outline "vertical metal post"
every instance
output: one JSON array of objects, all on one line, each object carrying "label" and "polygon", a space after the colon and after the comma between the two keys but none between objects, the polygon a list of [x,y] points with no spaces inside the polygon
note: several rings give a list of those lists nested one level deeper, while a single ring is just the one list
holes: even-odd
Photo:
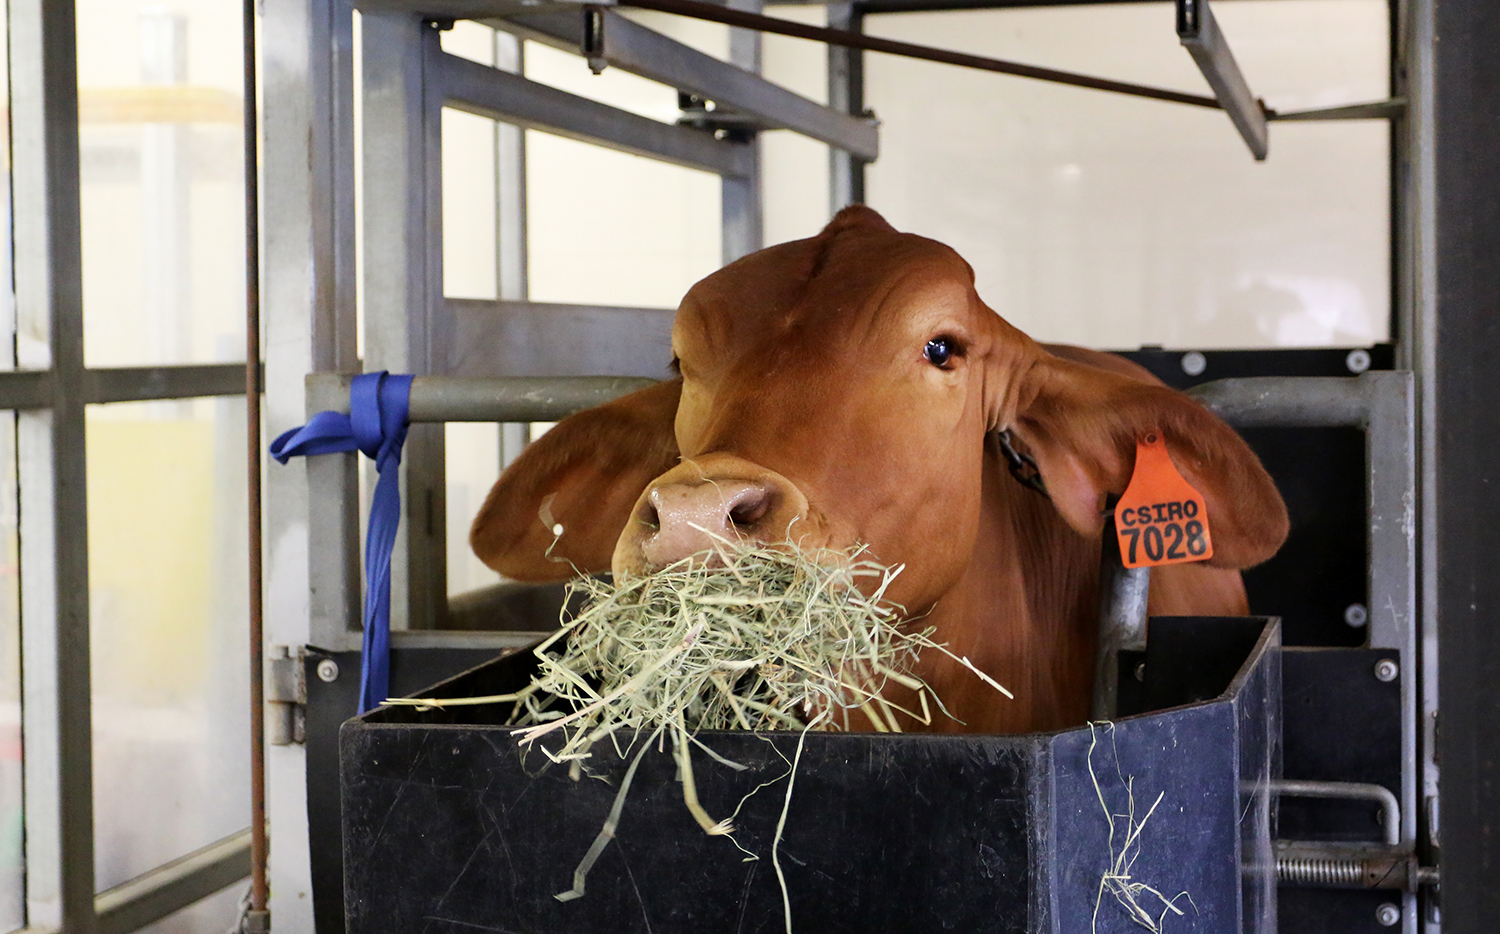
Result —
[{"label": "vertical metal post", "polygon": [[[757,134],[748,144],[751,151],[751,172],[743,177],[726,176],[722,178],[722,255],[725,265],[763,247],[763,206],[761,192],[761,144]],[[730,28],[729,33],[729,59],[732,64],[758,74],[761,69],[761,35],[753,30]],[[725,5],[733,9],[759,13],[763,6],[762,0],[727,0]]]},{"label": "vertical metal post", "polygon": [[248,507],[248,576],[250,750],[251,872],[252,880],[247,928],[256,933],[269,930],[267,865],[268,845],[266,822],[264,625],[262,579],[262,467],[264,460],[261,429],[260,344],[260,300],[258,106],[256,19],[254,0],[242,0],[242,73],[245,216],[246,292],[245,306],[247,503]]},{"label": "vertical metal post", "polygon": [[[368,11],[362,18],[364,207],[365,369],[422,374],[432,373],[433,321],[440,315],[442,302],[441,213],[441,86],[429,74],[441,52],[438,30],[413,14]],[[434,628],[446,612],[446,525],[443,428],[436,425],[412,426],[404,450],[402,502],[406,513],[392,555],[392,628]]]},{"label": "vertical metal post", "polygon": [[[527,208],[525,130],[513,124],[496,122],[497,260],[497,297],[502,301],[526,301],[528,294]],[[524,47],[521,39],[512,34],[497,30],[495,34],[495,68],[515,74],[524,74]]]},{"label": "vertical metal post", "polygon": [[1101,567],[1098,586],[1100,605],[1091,719],[1110,720],[1117,716],[1119,651],[1143,651],[1146,645],[1150,575],[1150,567],[1128,569],[1122,563],[1113,517],[1105,520],[1101,552]]},{"label": "vertical metal post", "polygon": [[75,8],[71,0],[12,0],[9,6],[15,208],[15,279],[19,333],[44,340],[50,359],[22,360],[22,364],[53,369],[51,411],[18,413],[18,453],[23,501],[21,512],[23,723],[28,925],[36,927],[54,926],[85,934],[95,930],[91,691],[83,369],[83,329]]},{"label": "vertical metal post", "polygon": [[1425,494],[1434,501],[1436,604],[1438,610],[1441,720],[1437,743],[1442,767],[1442,920],[1453,932],[1490,931],[1500,913],[1500,889],[1493,881],[1500,873],[1500,786],[1496,780],[1500,727],[1493,700],[1500,673],[1500,595],[1500,458],[1496,458],[1496,439],[1500,437],[1500,406],[1496,406],[1494,349],[1500,341],[1500,216],[1500,124],[1494,88],[1500,87],[1500,7],[1489,0],[1444,0],[1433,4],[1433,122],[1435,297],[1431,381],[1424,389],[1433,396],[1433,434],[1424,440],[1434,449],[1434,484]]},{"label": "vertical metal post", "polygon": [[[269,106],[262,121],[264,175],[273,181],[261,194],[266,223],[262,229],[264,330],[267,349],[265,399],[266,427],[272,435],[306,421],[304,377],[309,372],[352,368],[355,356],[351,273],[354,232],[352,225],[352,95],[352,14],[347,0],[263,0],[261,84]],[[327,577],[358,594],[357,535],[353,510],[329,520],[319,512],[330,498],[309,491],[330,489],[336,494],[353,487],[352,456],[315,457],[305,466],[269,470],[265,485],[266,572],[265,597],[268,642],[294,647],[309,643],[316,606],[328,599]],[[310,931],[315,928],[309,862],[305,751],[300,745],[267,749],[268,812],[276,831],[276,854],[270,866],[270,905],[280,931]],[[319,483],[319,471],[331,471],[329,484]],[[357,596],[341,605],[358,606]]]},{"label": "vertical metal post", "polygon": [[[828,45],[829,106],[852,115],[864,113],[863,88],[863,54],[861,50]],[[832,214],[852,203],[861,203],[865,201],[864,162],[846,151],[830,147],[830,206]],[[862,32],[863,15],[855,10],[852,2],[831,3],[828,7],[829,27],[854,32]]]},{"label": "vertical metal post", "polygon": [[[1398,5],[1392,70],[1393,94],[1406,98],[1406,110],[1392,121],[1394,208],[1393,212],[1394,312],[1397,366],[1414,374],[1417,485],[1416,514],[1418,568],[1417,657],[1407,668],[1420,679],[1417,764],[1421,806],[1416,813],[1418,853],[1425,865],[1437,864],[1439,780],[1440,773],[1437,755],[1437,717],[1439,708],[1437,543],[1436,452],[1436,396],[1432,389],[1435,372],[1436,303],[1434,93],[1434,0],[1408,0]],[[1426,893],[1421,922],[1429,934],[1437,934],[1441,926],[1433,893]]]}]

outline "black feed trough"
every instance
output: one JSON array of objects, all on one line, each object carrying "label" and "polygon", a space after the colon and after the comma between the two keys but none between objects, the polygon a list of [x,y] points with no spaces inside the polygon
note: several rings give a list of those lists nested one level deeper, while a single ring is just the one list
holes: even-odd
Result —
[{"label": "black feed trough", "polygon": [[[1162,927],[1167,932],[1270,934],[1276,925],[1268,782],[1280,774],[1279,625],[1272,619],[1157,618],[1146,653],[1122,660],[1122,708],[1146,711],[1101,727],[1019,736],[810,734],[806,738],[777,855],[789,894],[792,928],[800,932],[998,932],[1070,934],[1143,931],[1102,879],[1122,875],[1115,888],[1145,884],[1175,902]],[[695,753],[694,766],[701,802],[717,820],[738,809],[736,839],[753,860],[726,838],[706,836],[685,809],[670,752],[649,751],[641,761],[613,840],[588,876],[586,896],[563,904],[552,896],[572,887],[572,872],[602,827],[626,766],[606,744],[596,747],[591,776],[576,782],[535,749],[522,756],[509,729],[491,722],[494,706],[424,711],[394,707],[347,722],[340,738],[348,931],[356,934],[395,932],[550,934],[784,931],[787,923],[771,849],[799,736],[794,733],[713,733],[700,736],[716,753],[750,767],[738,772]],[[523,650],[440,683],[428,696],[470,696],[514,691],[531,677],[531,655]],[[1161,798],[1122,861],[1131,798],[1138,821]],[[1165,910],[1159,898],[1138,889],[1137,903],[1155,919]]]}]

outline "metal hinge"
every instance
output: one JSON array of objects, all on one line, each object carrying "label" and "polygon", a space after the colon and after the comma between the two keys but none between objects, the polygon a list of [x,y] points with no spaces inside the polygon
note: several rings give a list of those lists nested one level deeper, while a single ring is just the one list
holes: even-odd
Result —
[{"label": "metal hinge", "polygon": [[304,671],[304,647],[296,647],[295,653],[287,646],[272,646],[267,664],[268,678],[266,689],[266,713],[268,742],[272,745],[285,746],[305,742],[305,714],[307,695]]}]

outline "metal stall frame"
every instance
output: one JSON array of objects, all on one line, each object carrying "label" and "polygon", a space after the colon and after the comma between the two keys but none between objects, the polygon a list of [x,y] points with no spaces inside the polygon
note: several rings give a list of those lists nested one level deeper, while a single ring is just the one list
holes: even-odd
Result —
[{"label": "metal stall frame", "polygon": [[14,342],[6,340],[0,365],[0,408],[14,411],[20,514],[25,843],[27,931],[124,932],[140,928],[247,876],[250,870],[250,831],[246,829],[105,892],[95,892],[89,577],[87,542],[85,411],[89,404],[241,395],[245,390],[245,364],[89,369],[84,361],[76,22],[72,0],[13,0],[9,5],[12,140],[14,271],[18,332],[41,337],[43,349],[18,360]]},{"label": "metal stall frame", "polygon": [[[479,0],[265,0],[263,34],[265,121],[264,268],[267,359],[267,425],[273,433],[301,423],[310,409],[337,408],[339,376],[373,370],[470,377],[592,376],[661,377],[668,357],[672,310],[545,304],[527,301],[523,128],[532,128],[717,174],[723,181],[724,262],[761,247],[758,129],[789,128],[866,162],[878,155],[875,122],[814,103],[758,77],[759,35],[731,30],[731,62],[719,61],[604,9],[597,17],[604,31],[589,56],[716,103],[733,126],[687,127],[654,122],[523,78],[519,36],[579,52],[583,29],[580,3],[537,6]],[[330,456],[266,475],[267,641],[290,661],[307,645],[329,650],[358,645],[360,600],[358,471],[354,457]],[[446,609],[443,442],[441,425],[416,424],[407,438],[402,495],[406,513],[393,562],[392,647],[431,649],[502,648],[524,638],[511,633],[437,631]],[[497,119],[499,296],[493,301],[447,299],[441,288],[441,110],[446,106]],[[273,911],[278,929],[312,930],[305,751],[292,743],[268,749],[271,823],[278,828],[271,870]],[[443,53],[438,32],[454,17],[496,26],[496,68]],[[273,660],[268,698],[274,706],[273,737],[292,740],[300,691],[294,662]],[[362,120],[365,273],[357,283],[355,271],[355,110]],[[357,351],[356,292],[365,295],[363,361]],[[363,99],[355,101],[355,12],[360,18],[359,62]],[[551,419],[563,409],[533,409],[530,417]]]}]

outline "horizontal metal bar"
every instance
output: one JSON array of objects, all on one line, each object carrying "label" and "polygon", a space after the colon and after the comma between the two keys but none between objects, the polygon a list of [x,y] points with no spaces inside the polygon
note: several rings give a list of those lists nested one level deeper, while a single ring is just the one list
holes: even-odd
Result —
[{"label": "horizontal metal bar", "polygon": [[251,831],[247,828],[104,892],[96,896],[97,934],[124,934],[135,931],[249,876],[251,869]]},{"label": "horizontal metal bar", "polygon": [[[175,399],[244,394],[245,388],[245,364],[226,364],[88,369],[83,372],[82,394],[87,404]],[[52,404],[52,370],[16,370],[0,372],[0,410],[47,408]]]},{"label": "horizontal metal bar", "polygon": [[[392,645],[396,650],[441,648],[456,649],[493,649],[498,652],[511,648],[521,648],[534,644],[542,634],[534,631],[483,631],[401,630],[392,632]],[[360,635],[355,632],[352,636],[353,648],[359,648]]]},{"label": "horizontal metal bar", "polygon": [[44,408],[52,404],[52,375],[50,370],[18,370],[0,372],[0,409],[25,409]]},{"label": "horizontal metal bar", "polygon": [[657,379],[666,377],[671,356],[672,310],[518,302],[448,299],[434,322],[434,356],[443,374],[466,377],[530,376],[632,376]]},{"label": "horizontal metal bar", "polygon": [[[853,5],[856,14],[879,14],[913,12],[933,12],[1041,7],[1046,6],[1073,6],[1098,4],[1101,0],[857,0]],[[1110,0],[1111,4],[1153,2],[1158,0]],[[798,2],[824,2],[824,0],[794,0]]]},{"label": "horizontal metal bar", "polygon": [[[102,403],[159,400],[231,395],[243,395],[245,391],[245,363],[199,365],[89,369],[84,372],[84,393],[88,403]],[[263,386],[264,375],[262,370],[261,381]]]},{"label": "horizontal metal bar", "polygon": [[1263,106],[1253,95],[1212,13],[1208,0],[1177,0],[1177,29],[1182,45],[1186,47],[1222,106],[1258,161],[1265,159],[1268,152],[1268,129]]},{"label": "horizontal metal bar", "polygon": [[361,12],[406,12],[419,15],[431,20],[452,19],[466,19],[479,20],[521,13],[532,13],[550,9],[566,9],[579,10],[585,6],[615,6],[615,0],[354,0],[353,6]]},{"label": "horizontal metal bar", "polygon": [[1344,800],[1367,800],[1379,803],[1382,809],[1382,819],[1387,845],[1395,846],[1401,843],[1400,805],[1395,795],[1386,787],[1373,783],[1291,780],[1272,780],[1269,789],[1279,796]]},{"label": "horizontal metal bar", "polygon": [[618,6],[648,9],[770,33],[823,42],[832,45],[873,51],[1075,86],[1171,102],[1220,109],[1221,103],[1213,98],[962,53],[876,37],[849,31],[813,26],[722,7],[699,0],[619,0]]},{"label": "horizontal metal bar", "polygon": [[[834,110],[794,93],[755,74],[704,53],[613,12],[604,13],[602,58],[610,65],[700,97],[754,119],[754,125],[764,129],[788,129],[830,145],[870,162],[878,157],[878,131],[873,121]],[[582,17],[574,11],[528,14],[492,22],[496,26],[559,48],[577,51],[583,39]]]},{"label": "horizontal metal bar", "polygon": [[435,71],[446,103],[456,109],[585,142],[720,175],[747,176],[752,168],[748,145],[718,140],[708,132],[662,123],[446,53],[436,53]]},{"label": "horizontal metal bar", "polygon": [[[410,398],[410,421],[415,422],[515,422],[554,421],[654,384],[655,380],[625,377],[537,377],[465,378],[416,376],[413,381]],[[351,375],[316,373],[306,377],[310,412],[329,410],[347,413]]]},{"label": "horizontal metal bar", "polygon": [[1274,121],[1320,121],[1366,119],[1388,119],[1403,115],[1406,110],[1406,99],[1402,97],[1394,97],[1387,100],[1359,103],[1288,112],[1266,110],[1266,119]]},{"label": "horizontal metal bar", "polygon": [[1366,427],[1377,395],[1379,380],[1397,375],[1388,373],[1371,373],[1355,377],[1256,377],[1219,380],[1194,387],[1187,392],[1224,420],[1239,428],[1266,427]]}]

